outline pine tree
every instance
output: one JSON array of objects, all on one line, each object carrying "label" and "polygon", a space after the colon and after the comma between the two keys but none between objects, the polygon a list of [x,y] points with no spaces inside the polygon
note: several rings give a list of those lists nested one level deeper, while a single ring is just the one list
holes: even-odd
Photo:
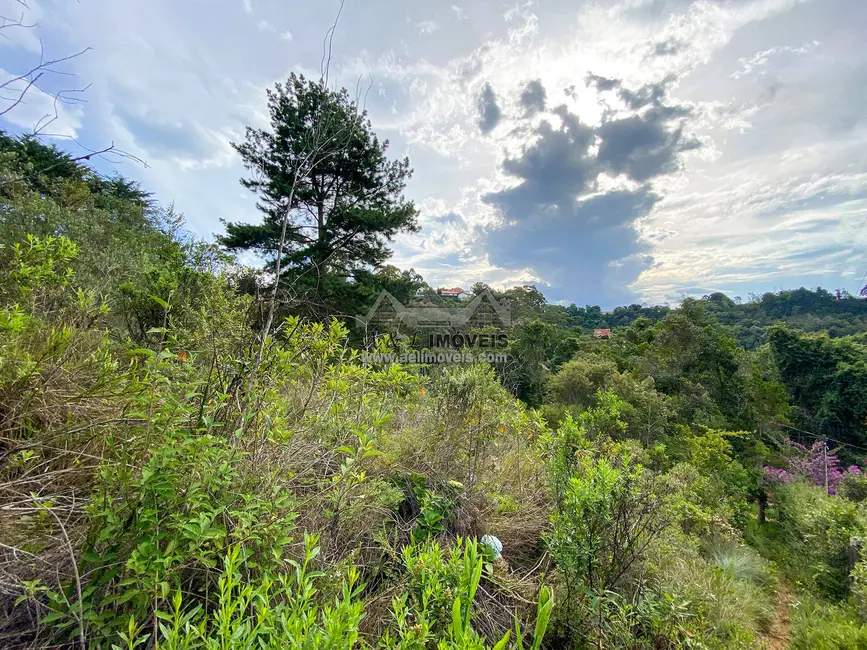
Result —
[{"label": "pine tree", "polygon": [[389,161],[386,156],[388,141],[379,142],[364,111],[360,113],[346,90],[332,91],[320,83],[292,74],[284,85],[279,83],[268,94],[271,130],[247,128],[244,143],[232,143],[252,175],[241,183],[258,194],[257,208],[265,215],[262,224],[228,223],[221,243],[233,250],[253,250],[265,256],[271,272],[279,277],[279,287],[297,303],[327,308],[330,296],[345,292],[345,285],[367,271],[378,268],[392,255],[387,245],[397,233],[417,230],[417,209],[402,194],[411,172],[408,159]]}]

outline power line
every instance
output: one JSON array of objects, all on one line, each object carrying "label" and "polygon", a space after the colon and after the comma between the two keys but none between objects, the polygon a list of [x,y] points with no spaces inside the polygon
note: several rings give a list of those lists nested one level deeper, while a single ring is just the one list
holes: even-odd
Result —
[{"label": "power line", "polygon": [[862,451],[867,452],[867,448],[850,443],[840,441],[828,436],[821,436],[817,434],[787,425],[779,425],[784,428],[799,432],[818,440],[827,440],[835,443],[838,445],[845,447],[850,447]]}]

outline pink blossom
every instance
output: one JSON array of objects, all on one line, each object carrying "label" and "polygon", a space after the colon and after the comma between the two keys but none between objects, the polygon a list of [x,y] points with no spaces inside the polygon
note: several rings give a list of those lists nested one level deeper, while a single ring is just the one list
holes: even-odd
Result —
[{"label": "pink blossom", "polygon": [[784,469],[764,466],[765,480],[770,483],[790,484],[796,477]]},{"label": "pink blossom", "polygon": [[860,476],[862,472],[861,468],[856,465],[851,465],[844,471],[837,456],[837,449],[825,451],[825,444],[821,441],[817,441],[809,448],[788,439],[787,443],[798,452],[795,456],[787,458],[788,471],[769,467],[765,467],[765,476],[770,482],[788,483],[797,478],[806,480],[813,484],[824,487],[827,483],[829,493],[836,494],[836,489],[846,474],[853,476]]}]

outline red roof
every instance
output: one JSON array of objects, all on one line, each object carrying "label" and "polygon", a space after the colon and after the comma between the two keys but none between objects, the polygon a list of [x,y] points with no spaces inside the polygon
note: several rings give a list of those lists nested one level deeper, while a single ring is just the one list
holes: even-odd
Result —
[{"label": "red roof", "polygon": [[444,295],[456,295],[466,293],[461,287],[456,287],[452,289],[442,289],[441,292]]}]

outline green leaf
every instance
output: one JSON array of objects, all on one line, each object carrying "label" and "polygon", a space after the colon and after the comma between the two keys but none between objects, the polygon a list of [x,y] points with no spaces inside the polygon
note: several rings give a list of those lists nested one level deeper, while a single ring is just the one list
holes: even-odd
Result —
[{"label": "green leaf", "polygon": [[44,624],[45,623],[49,623],[60,620],[66,617],[65,613],[59,612],[51,612],[41,619],[40,618],[40,623]]},{"label": "green leaf", "polygon": [[492,650],[503,650],[508,642],[510,638],[511,634],[511,630],[507,630],[505,634],[501,640],[495,644]]},{"label": "green leaf", "polygon": [[519,621],[518,616],[516,611],[515,616],[515,625],[516,639],[515,650],[524,650],[523,644],[523,640]]},{"label": "green leaf", "polygon": [[543,585],[540,590],[537,618],[534,633],[534,638],[531,650],[539,650],[547,628],[553,606],[553,598],[550,590],[547,586]]},{"label": "green leaf", "polygon": [[461,602],[460,597],[457,597],[453,603],[452,610],[452,632],[456,641],[463,639],[463,628],[461,616]]}]

